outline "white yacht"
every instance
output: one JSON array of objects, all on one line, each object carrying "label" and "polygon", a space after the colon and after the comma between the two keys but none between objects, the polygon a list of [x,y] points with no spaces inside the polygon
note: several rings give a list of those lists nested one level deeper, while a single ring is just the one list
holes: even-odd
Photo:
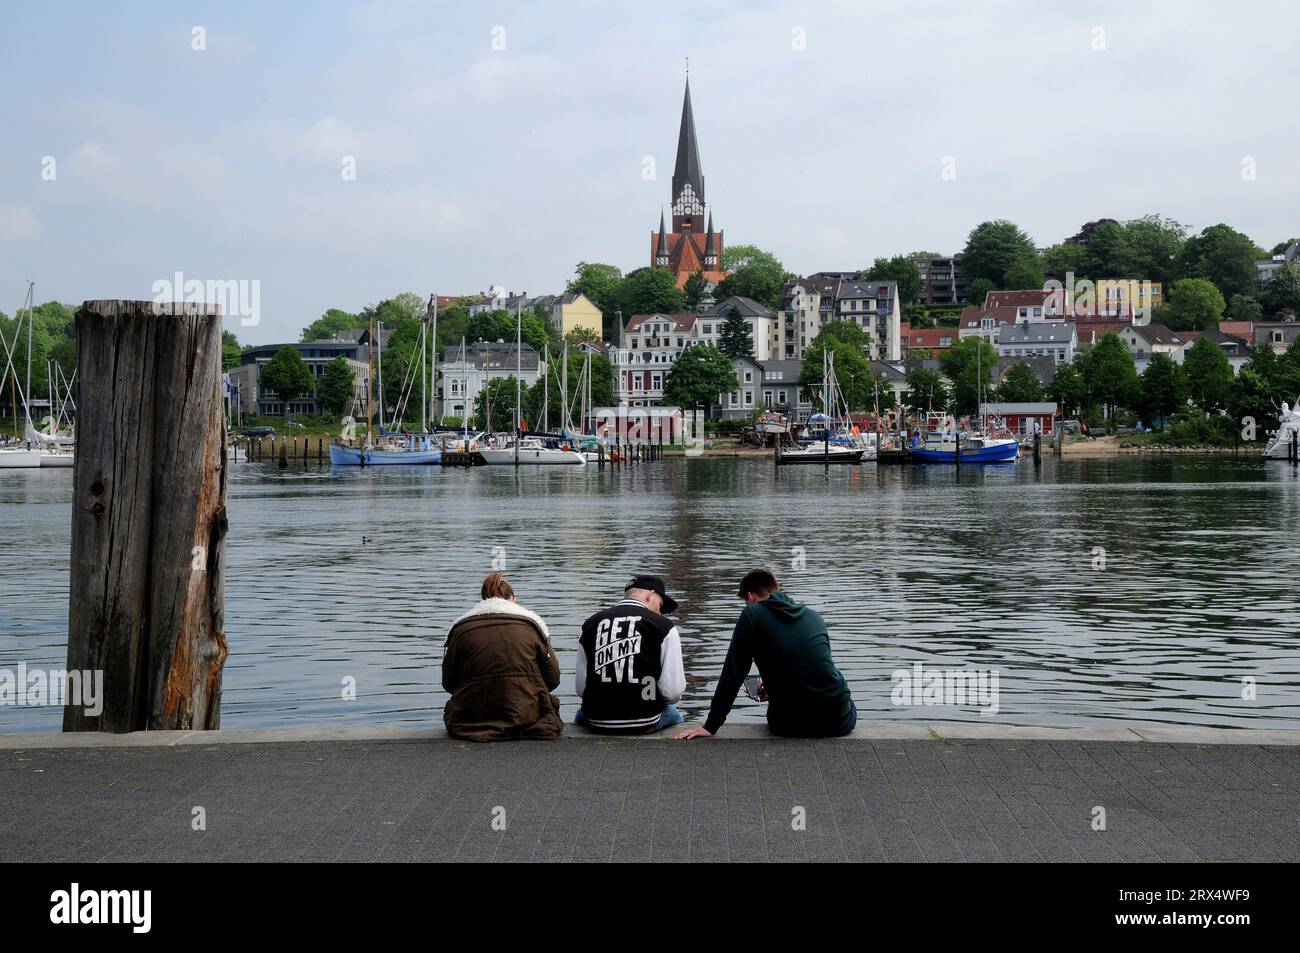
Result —
[{"label": "white yacht", "polygon": [[1300,433],[1300,397],[1294,406],[1289,407],[1286,402],[1282,402],[1278,431],[1270,436],[1263,453],[1265,459],[1289,459],[1290,449],[1294,434]]}]

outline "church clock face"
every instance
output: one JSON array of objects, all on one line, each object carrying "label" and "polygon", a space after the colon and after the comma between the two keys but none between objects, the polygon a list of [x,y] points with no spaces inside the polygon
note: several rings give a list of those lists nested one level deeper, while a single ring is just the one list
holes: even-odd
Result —
[{"label": "church clock face", "polygon": [[674,215],[702,215],[704,211],[703,205],[695,194],[689,183],[684,186],[673,207]]}]

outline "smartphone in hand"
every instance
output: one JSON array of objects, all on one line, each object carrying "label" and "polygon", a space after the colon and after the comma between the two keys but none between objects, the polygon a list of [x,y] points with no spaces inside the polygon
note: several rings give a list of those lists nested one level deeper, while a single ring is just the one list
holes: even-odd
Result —
[{"label": "smartphone in hand", "polygon": [[767,695],[762,686],[761,676],[746,676],[744,683],[744,691],[747,696],[757,701],[764,702],[767,700]]}]

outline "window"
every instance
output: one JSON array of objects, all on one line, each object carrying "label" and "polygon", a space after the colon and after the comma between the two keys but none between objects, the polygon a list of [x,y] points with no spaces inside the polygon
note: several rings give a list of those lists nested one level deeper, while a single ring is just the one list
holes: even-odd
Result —
[{"label": "window", "polygon": [[1040,317],[1042,314],[1042,306],[1037,306],[1033,308],[1033,313],[1035,317]]},{"label": "window", "polygon": [[763,401],[765,405],[771,406],[773,402],[773,390],[765,390],[764,392]]},{"label": "window", "polygon": [[744,392],[745,402],[745,406],[749,407],[753,405],[753,391],[748,389]]},{"label": "window", "polygon": [[752,383],[752,371],[747,370],[744,374],[744,382],[748,384],[748,383]]},{"label": "window", "polygon": [[712,325],[710,324],[703,325],[702,334],[708,335],[712,334]]},{"label": "window", "polygon": [[662,386],[662,377],[659,373],[652,376],[652,389],[659,390]]},{"label": "window", "polygon": [[733,407],[737,406],[738,401],[736,392],[729,393],[729,405]]},{"label": "window", "polygon": [[787,391],[783,389],[778,392],[778,403],[784,407],[787,403]]}]

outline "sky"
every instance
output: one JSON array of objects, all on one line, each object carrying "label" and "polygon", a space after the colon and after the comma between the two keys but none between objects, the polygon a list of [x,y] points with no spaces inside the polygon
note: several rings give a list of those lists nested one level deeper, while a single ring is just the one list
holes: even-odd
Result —
[{"label": "sky", "polygon": [[1010,218],[1043,247],[1073,235],[1086,221],[1161,213],[1196,229],[1226,221],[1267,248],[1300,232],[1300,125],[1294,117],[1300,4],[1254,2],[763,2],[331,3],[104,3],[6,0],[0,66],[0,310],[13,314],[34,279],[37,301],[154,297],[159,280],[233,281],[258,292],[256,314],[226,318],[243,343],[286,342],[331,306],[352,311],[402,291],[466,295],[497,285],[531,294],[560,293],[580,261],[609,262],[626,271],[649,264],[649,236],[668,202],[687,57],[707,198],[728,244],[758,244],[797,273],[866,267],[875,257],[913,251],[956,252],[980,220]]}]

